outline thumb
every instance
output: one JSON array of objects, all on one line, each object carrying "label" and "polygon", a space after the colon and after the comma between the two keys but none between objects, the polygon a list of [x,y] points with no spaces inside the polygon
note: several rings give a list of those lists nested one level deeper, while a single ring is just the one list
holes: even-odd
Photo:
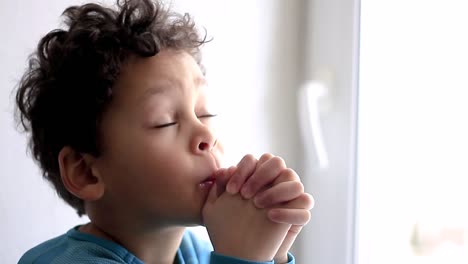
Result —
[{"label": "thumb", "polygon": [[228,179],[229,181],[228,169],[224,168],[220,168],[222,169],[217,169],[219,170],[215,172],[215,178],[217,193],[218,198],[225,190]]},{"label": "thumb", "polygon": [[213,183],[203,206],[202,213],[202,222],[204,226],[205,224],[205,219],[210,213],[211,212],[215,202],[217,198],[216,192],[217,188],[216,183]]},{"label": "thumb", "polygon": [[216,181],[215,180],[209,191],[205,204],[205,206],[213,204],[217,199],[217,189],[218,189]]}]

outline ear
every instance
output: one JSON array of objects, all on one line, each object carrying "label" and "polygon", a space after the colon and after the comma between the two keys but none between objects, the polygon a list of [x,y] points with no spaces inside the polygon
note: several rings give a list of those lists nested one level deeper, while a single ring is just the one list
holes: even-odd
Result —
[{"label": "ear", "polygon": [[96,166],[96,159],[92,155],[79,153],[69,146],[65,146],[59,153],[58,157],[61,179],[66,189],[72,194],[85,201],[94,201],[100,199],[104,193],[105,186],[103,181]]}]

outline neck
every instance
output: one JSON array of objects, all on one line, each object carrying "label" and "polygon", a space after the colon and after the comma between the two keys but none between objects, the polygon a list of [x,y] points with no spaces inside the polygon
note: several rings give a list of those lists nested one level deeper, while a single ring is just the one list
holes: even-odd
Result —
[{"label": "neck", "polygon": [[82,232],[86,233],[115,242],[121,245],[145,263],[156,263],[173,264],[176,254],[181,242],[185,227],[179,226],[175,226],[156,228],[152,230],[141,230],[120,228],[104,228],[95,223],[91,222],[83,226],[79,229]]}]

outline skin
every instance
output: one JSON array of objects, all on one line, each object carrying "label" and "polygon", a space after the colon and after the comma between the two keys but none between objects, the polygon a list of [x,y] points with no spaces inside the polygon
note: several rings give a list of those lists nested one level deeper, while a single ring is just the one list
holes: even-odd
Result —
[{"label": "skin", "polygon": [[[118,242],[146,263],[172,263],[186,226],[205,224],[217,252],[227,255],[254,260],[268,260],[274,258],[280,263],[285,262],[286,254],[296,237],[290,235],[292,227],[305,225],[310,217],[311,200],[305,194],[298,178],[292,177],[283,163],[279,163],[277,158],[263,155],[259,160],[251,159],[228,169],[219,169],[219,161],[223,152],[212,125],[213,113],[209,107],[205,86],[206,82],[198,65],[187,52],[173,50],[164,50],[150,58],[131,58],[123,68],[114,88],[113,98],[107,110],[103,115],[100,129],[101,145],[101,155],[97,157],[76,152],[69,147],[64,147],[59,155],[60,170],[65,187],[72,193],[85,201],[86,210],[91,222],[81,227],[80,231]],[[239,247],[246,244],[225,239],[232,235],[225,230],[246,233],[260,232],[263,236],[253,236],[247,240],[252,245],[264,245],[256,250],[251,247]],[[249,192],[225,192],[225,187],[231,179],[237,179],[239,186],[251,186]],[[228,213],[242,214],[250,221],[224,221]],[[214,176],[219,176],[214,187],[212,182],[206,180]]]},{"label": "skin", "polygon": [[261,156],[259,160],[250,155],[245,156],[234,169],[230,168],[232,176],[225,181],[226,191],[232,195],[239,193],[245,199],[252,199],[257,208],[271,208],[268,212],[268,217],[272,222],[290,224],[290,227],[283,241],[274,258],[275,263],[287,263],[287,253],[291,247],[301,230],[303,225],[307,224],[310,219],[310,210],[314,206],[314,201],[311,195],[304,192],[304,187],[295,171],[287,167],[283,159],[267,153]]}]

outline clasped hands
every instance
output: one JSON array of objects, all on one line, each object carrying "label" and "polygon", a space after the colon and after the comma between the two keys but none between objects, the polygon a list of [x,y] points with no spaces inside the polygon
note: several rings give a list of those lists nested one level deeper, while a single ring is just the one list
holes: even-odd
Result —
[{"label": "clasped hands", "polygon": [[287,263],[287,254],[302,228],[310,219],[310,211],[314,203],[312,196],[304,191],[304,187],[295,171],[287,167],[283,159],[270,154],[264,154],[258,160],[251,155],[244,156],[237,166],[220,169],[215,173],[216,181],[209,194],[203,210],[203,220],[216,253],[254,261],[270,261],[274,259],[275,263]]}]

